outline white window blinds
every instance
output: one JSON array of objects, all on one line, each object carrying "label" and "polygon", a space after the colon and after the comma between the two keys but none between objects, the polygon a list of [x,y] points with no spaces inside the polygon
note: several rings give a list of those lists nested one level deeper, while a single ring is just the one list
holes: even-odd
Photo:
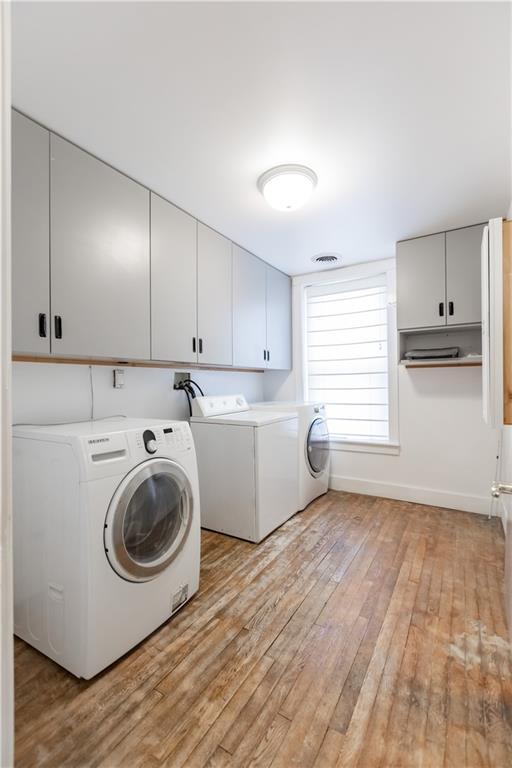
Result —
[{"label": "white window blinds", "polygon": [[387,284],[386,274],[369,278],[307,287],[306,338],[307,378],[306,387],[308,399],[325,402],[330,435],[352,441],[381,441],[389,439],[388,354]]}]

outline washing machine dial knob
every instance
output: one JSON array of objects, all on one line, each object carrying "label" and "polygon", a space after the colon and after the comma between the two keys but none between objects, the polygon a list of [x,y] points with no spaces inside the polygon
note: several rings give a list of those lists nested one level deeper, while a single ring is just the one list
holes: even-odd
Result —
[{"label": "washing machine dial knob", "polygon": [[157,450],[157,444],[156,437],[153,431],[147,429],[143,434],[143,439],[146,451],[151,454],[154,454]]}]

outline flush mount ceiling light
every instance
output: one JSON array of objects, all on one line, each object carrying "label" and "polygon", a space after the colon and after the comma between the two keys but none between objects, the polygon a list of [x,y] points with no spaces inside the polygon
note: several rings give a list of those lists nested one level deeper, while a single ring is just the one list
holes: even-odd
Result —
[{"label": "flush mount ceiling light", "polygon": [[284,211],[293,211],[303,206],[313,191],[317,183],[317,176],[313,170],[305,166],[289,164],[274,167],[262,174],[258,180],[258,187],[261,193],[270,206],[277,210]]},{"label": "flush mount ceiling light", "polygon": [[341,254],[333,252],[324,252],[313,256],[311,260],[315,263],[323,265],[333,265],[341,260]]}]

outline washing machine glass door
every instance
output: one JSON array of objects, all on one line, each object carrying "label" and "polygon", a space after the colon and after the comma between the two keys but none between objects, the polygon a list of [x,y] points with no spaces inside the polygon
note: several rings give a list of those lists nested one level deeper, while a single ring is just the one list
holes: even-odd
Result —
[{"label": "washing machine glass door", "polygon": [[154,578],[168,567],[181,549],[188,535],[193,515],[193,500],[191,486],[187,476],[179,465],[169,459],[152,459],[138,466],[124,478],[111,501],[106,518],[104,532],[105,551],[112,568],[122,577],[131,581],[147,581]]},{"label": "washing machine glass door", "polygon": [[306,443],[306,458],[309,470],[315,477],[321,474],[327,467],[329,460],[329,435],[326,421],[322,418],[317,418],[311,424],[308,433]]}]

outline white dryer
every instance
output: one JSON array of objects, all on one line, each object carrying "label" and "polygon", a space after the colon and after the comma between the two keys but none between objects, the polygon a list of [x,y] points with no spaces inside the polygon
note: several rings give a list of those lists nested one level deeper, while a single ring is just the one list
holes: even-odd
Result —
[{"label": "white dryer", "polygon": [[191,425],[197,452],[201,500],[201,523],[203,527],[257,543],[295,514],[297,487],[297,431],[298,421],[296,413],[250,409],[243,395],[203,397],[194,398]]},{"label": "white dryer", "polygon": [[198,590],[200,559],[200,515],[196,455],[188,423],[125,419],[40,427],[14,428],[13,464],[14,496],[14,593],[16,634],[78,677],[89,679],[124,654],[175,613]]},{"label": "white dryer", "polygon": [[314,499],[327,492],[329,480],[330,462],[329,435],[324,404],[317,402],[272,401],[272,402],[255,403],[252,407],[258,410],[282,411],[295,412],[298,417],[298,491],[297,508],[300,512]]}]

